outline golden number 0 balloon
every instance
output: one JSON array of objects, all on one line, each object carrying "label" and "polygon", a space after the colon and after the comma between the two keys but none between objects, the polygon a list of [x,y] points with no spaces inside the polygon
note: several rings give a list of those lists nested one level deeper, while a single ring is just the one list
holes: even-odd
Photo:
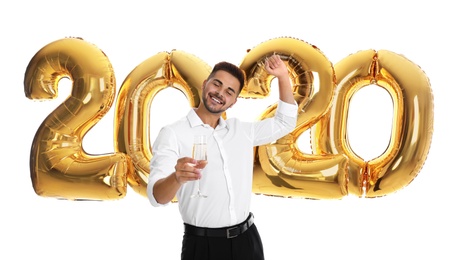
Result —
[{"label": "golden number 0 balloon", "polygon": [[28,65],[25,75],[24,83],[26,96],[31,99],[52,99],[58,96],[58,81],[64,77],[69,77],[73,82],[72,94],[44,120],[35,135],[31,149],[30,162],[31,177],[34,190],[38,195],[68,199],[104,200],[121,198],[126,194],[127,186],[127,172],[131,170],[131,162],[125,154],[119,153],[100,155],[91,155],[84,152],[82,145],[83,138],[88,130],[96,124],[110,108],[115,96],[115,79],[112,67],[108,59],[103,52],[93,45],[79,38],[66,38],[49,44],[36,53]]},{"label": "golden number 0 balloon", "polygon": [[180,51],[175,50],[170,53],[162,52],[149,58],[136,67],[126,78],[119,91],[116,109],[115,136],[116,140],[115,149],[129,155],[132,159],[134,166],[134,170],[128,177],[128,182],[133,189],[142,196],[146,196],[146,189],[148,181],[149,171],[149,164],[152,157],[150,139],[150,108],[153,100],[158,93],[165,88],[172,87],[183,92],[192,108],[200,103],[201,88],[203,81],[210,73],[211,67],[193,55]]},{"label": "golden number 0 balloon", "polygon": [[[401,55],[385,50],[378,51],[366,50],[351,55],[339,62],[335,67],[337,78],[337,93],[332,108],[327,116],[322,118],[312,131],[314,151],[321,153],[345,154],[349,159],[349,192],[359,196],[372,197],[383,196],[397,191],[410,183],[416,176],[425,162],[430,146],[433,128],[433,97],[428,78],[419,67]],[[383,88],[391,95],[394,109],[393,127],[389,144],[385,152],[376,158],[366,162],[351,149],[347,135],[347,120],[349,103],[354,93],[365,86],[375,84]]]}]

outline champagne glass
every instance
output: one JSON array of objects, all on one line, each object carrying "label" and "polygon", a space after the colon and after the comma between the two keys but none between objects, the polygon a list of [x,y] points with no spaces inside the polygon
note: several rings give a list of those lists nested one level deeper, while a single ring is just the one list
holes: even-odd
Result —
[{"label": "champagne glass", "polygon": [[[195,137],[194,135],[193,153],[192,157],[197,160],[207,160],[207,137],[204,135],[196,135]],[[207,196],[200,191],[200,180],[196,180],[195,183],[196,188],[197,192],[193,194],[192,193],[191,198],[198,198],[198,197],[202,198],[206,198]]]}]

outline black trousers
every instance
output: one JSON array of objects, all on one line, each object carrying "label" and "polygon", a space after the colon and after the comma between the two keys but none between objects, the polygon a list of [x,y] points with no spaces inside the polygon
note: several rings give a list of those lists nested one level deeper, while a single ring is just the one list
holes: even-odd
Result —
[{"label": "black trousers", "polygon": [[263,245],[258,231],[254,223],[246,232],[234,238],[218,237],[211,237],[191,235],[185,233],[183,237],[181,259],[184,260],[264,260]]}]

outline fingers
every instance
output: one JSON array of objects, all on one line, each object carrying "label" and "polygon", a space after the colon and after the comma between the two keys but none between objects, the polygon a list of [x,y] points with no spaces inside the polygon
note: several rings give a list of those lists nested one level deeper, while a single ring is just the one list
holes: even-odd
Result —
[{"label": "fingers", "polygon": [[270,71],[274,70],[282,65],[283,65],[283,63],[280,56],[276,54],[274,54],[269,57],[266,57],[265,61],[265,65],[266,69]]},{"label": "fingers", "polygon": [[269,60],[273,63],[277,65],[279,65],[281,62],[282,61],[280,56],[277,54],[273,54],[273,55],[269,57]]},{"label": "fingers", "polygon": [[177,181],[181,184],[182,184],[188,181],[194,181],[200,179],[202,175],[201,174],[201,170],[206,166],[207,162],[208,161],[198,161],[192,158],[186,157],[184,158],[180,158],[177,162],[176,166],[175,167],[175,176]]},{"label": "fingers", "polygon": [[208,160],[198,160],[196,166],[195,164],[195,168],[200,169],[204,169],[206,166],[208,162],[206,161]]}]

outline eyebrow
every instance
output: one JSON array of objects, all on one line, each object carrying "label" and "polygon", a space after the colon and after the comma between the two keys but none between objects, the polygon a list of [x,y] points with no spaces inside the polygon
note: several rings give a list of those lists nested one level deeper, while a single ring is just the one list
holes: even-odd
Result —
[{"label": "eyebrow", "polygon": [[[217,82],[221,85],[223,86],[224,85],[223,82],[222,82],[218,79],[214,78],[213,81]],[[236,92],[233,88],[229,87],[227,89],[231,91],[235,94],[236,94]]]}]

